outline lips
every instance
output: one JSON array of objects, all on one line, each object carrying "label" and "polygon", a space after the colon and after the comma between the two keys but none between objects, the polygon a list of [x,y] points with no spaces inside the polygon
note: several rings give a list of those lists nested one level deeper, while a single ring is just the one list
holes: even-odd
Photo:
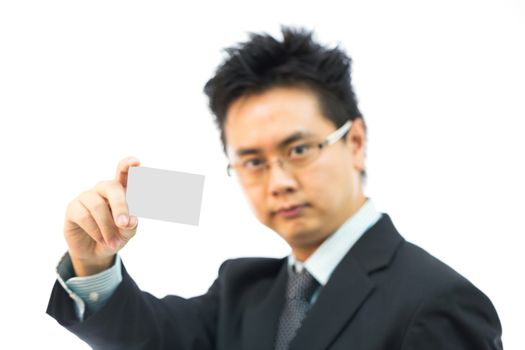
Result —
[{"label": "lips", "polygon": [[280,207],[279,209],[273,212],[273,214],[287,218],[291,218],[294,217],[299,216],[304,208],[308,207],[308,204],[296,204],[294,205],[288,205]]}]

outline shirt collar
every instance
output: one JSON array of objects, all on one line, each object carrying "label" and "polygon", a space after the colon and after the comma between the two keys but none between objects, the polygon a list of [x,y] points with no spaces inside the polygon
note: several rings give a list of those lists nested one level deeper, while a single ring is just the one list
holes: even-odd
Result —
[{"label": "shirt collar", "polygon": [[288,266],[290,270],[295,264],[295,270],[300,271],[305,267],[319,283],[324,287],[336,267],[346,254],[363,234],[380,219],[382,214],[377,211],[371,199],[367,198],[366,202],[362,205],[360,209],[355,213],[341,226],[321,244],[309,258],[303,263],[296,260],[292,253],[288,257]]}]

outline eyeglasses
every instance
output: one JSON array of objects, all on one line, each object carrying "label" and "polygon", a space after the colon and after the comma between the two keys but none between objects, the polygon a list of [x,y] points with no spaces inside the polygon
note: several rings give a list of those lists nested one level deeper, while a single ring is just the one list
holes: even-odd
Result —
[{"label": "eyeglasses", "polygon": [[[322,150],[335,143],[349,132],[352,122],[350,119],[346,123],[326,137],[323,142],[318,142],[306,140],[298,140],[286,146],[280,150],[279,155],[276,160],[280,164],[283,169],[290,171],[307,166],[320,156]],[[230,163],[227,167],[228,176],[237,177],[240,182],[245,185],[254,185],[262,182],[267,174],[269,169],[273,162],[268,162],[265,158],[256,154],[242,157],[236,163]]]}]

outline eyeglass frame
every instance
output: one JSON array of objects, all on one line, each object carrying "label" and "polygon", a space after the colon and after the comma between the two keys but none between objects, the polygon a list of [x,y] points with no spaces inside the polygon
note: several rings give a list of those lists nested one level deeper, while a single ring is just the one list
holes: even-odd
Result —
[{"label": "eyeglass frame", "polygon": [[[328,135],[326,137],[322,142],[316,144],[320,151],[319,154],[320,156],[321,151],[327,147],[334,144],[347,134],[350,130],[352,125],[352,120],[349,120],[340,127]],[[227,172],[228,176],[232,176],[231,172],[235,169],[232,168],[236,165],[235,164],[229,163],[227,166]],[[287,161],[282,159],[282,157],[278,157],[277,160],[281,163],[281,167],[282,165],[290,163]],[[266,172],[274,162],[269,162],[265,164],[264,169]],[[305,166],[311,163],[309,162],[303,166]],[[312,163],[313,162],[313,161],[318,158],[312,159]]]}]

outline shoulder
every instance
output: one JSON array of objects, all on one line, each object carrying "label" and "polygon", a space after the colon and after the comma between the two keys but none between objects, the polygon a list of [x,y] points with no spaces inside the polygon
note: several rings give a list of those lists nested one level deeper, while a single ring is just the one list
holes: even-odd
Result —
[{"label": "shoulder", "polygon": [[406,259],[405,269],[406,273],[405,279],[413,280],[409,285],[418,293],[417,304],[413,310],[411,319],[403,340],[403,349],[413,349],[428,348],[429,339],[433,339],[432,349],[444,348],[455,349],[463,348],[482,349],[502,349],[501,340],[502,329],[500,321],[494,306],[487,295],[486,295],[466,278],[449,266],[422,249],[410,243],[406,243],[399,253],[400,260]]},{"label": "shoulder", "polygon": [[494,309],[488,297],[464,276],[450,266],[420,247],[404,239],[395,228],[387,216],[377,228],[371,231],[367,241],[362,246],[358,255],[360,262],[366,262],[363,266],[367,266],[370,277],[384,294],[393,295],[403,304],[406,310],[414,310],[423,305],[435,305],[452,301],[465,305],[480,304],[483,309],[493,313]]},{"label": "shoulder", "polygon": [[237,307],[240,305],[244,305],[250,300],[257,300],[261,298],[270,290],[281,273],[286,263],[286,258],[281,259],[265,258],[238,258],[225,260],[220,266],[217,277],[209,292],[214,291],[224,299],[223,301],[230,305]]},{"label": "shoulder", "polygon": [[387,214],[383,214],[382,218],[356,243],[354,255],[368,273],[380,279],[392,280],[393,284],[402,288],[412,289],[414,294],[428,294],[439,293],[441,289],[449,289],[454,285],[468,285],[474,288],[468,280],[447,264],[432,255],[422,248],[404,239],[398,231]]},{"label": "shoulder", "polygon": [[489,305],[489,309],[493,309],[492,304],[487,296],[465,276],[460,273],[452,267],[427,251],[423,248],[406,240],[401,246],[391,267],[403,276],[400,278],[405,281],[410,286],[428,297],[441,299],[446,296],[464,296],[466,301],[468,298],[479,301],[480,303]]},{"label": "shoulder", "polygon": [[[409,327],[405,336],[404,344],[409,348],[417,348],[425,343],[429,338],[447,339],[452,349],[466,339],[477,349],[499,349],[498,345],[501,341],[501,325],[495,309],[489,298],[479,289],[465,277],[449,266],[423,249],[414,244],[405,241],[400,247],[391,266],[398,281],[407,295],[413,296],[407,304],[412,304],[412,315]],[[490,342],[491,346],[485,347]]]},{"label": "shoulder", "polygon": [[385,285],[409,291],[412,296],[434,293],[439,293],[439,289],[449,289],[451,285],[471,285],[469,281],[452,268],[420,247],[410,242],[406,241],[398,231],[387,214],[383,214],[382,218],[364,234],[352,249],[351,259],[355,259],[371,277],[379,282],[384,281]]},{"label": "shoulder", "polygon": [[395,279],[395,284],[404,290],[416,300],[420,298],[438,298],[457,294],[462,295],[468,295],[472,297],[488,300],[488,297],[469,280],[450,266],[428,252],[424,249],[410,242],[404,241],[400,246],[395,255],[388,269],[389,273],[391,279]]},{"label": "shoulder", "polygon": [[444,284],[449,285],[452,283],[471,284],[468,280],[454,269],[422,248],[406,240],[400,247],[393,262],[392,267],[395,269],[403,270],[405,275],[408,277],[430,283],[434,287]]},{"label": "shoulder", "polygon": [[284,264],[286,264],[286,258],[277,259],[275,258],[245,257],[244,258],[228,259],[221,264],[219,268],[219,279],[224,280],[228,280],[229,282],[240,281],[247,283],[254,280],[258,280],[268,278],[274,278],[279,272]]}]

